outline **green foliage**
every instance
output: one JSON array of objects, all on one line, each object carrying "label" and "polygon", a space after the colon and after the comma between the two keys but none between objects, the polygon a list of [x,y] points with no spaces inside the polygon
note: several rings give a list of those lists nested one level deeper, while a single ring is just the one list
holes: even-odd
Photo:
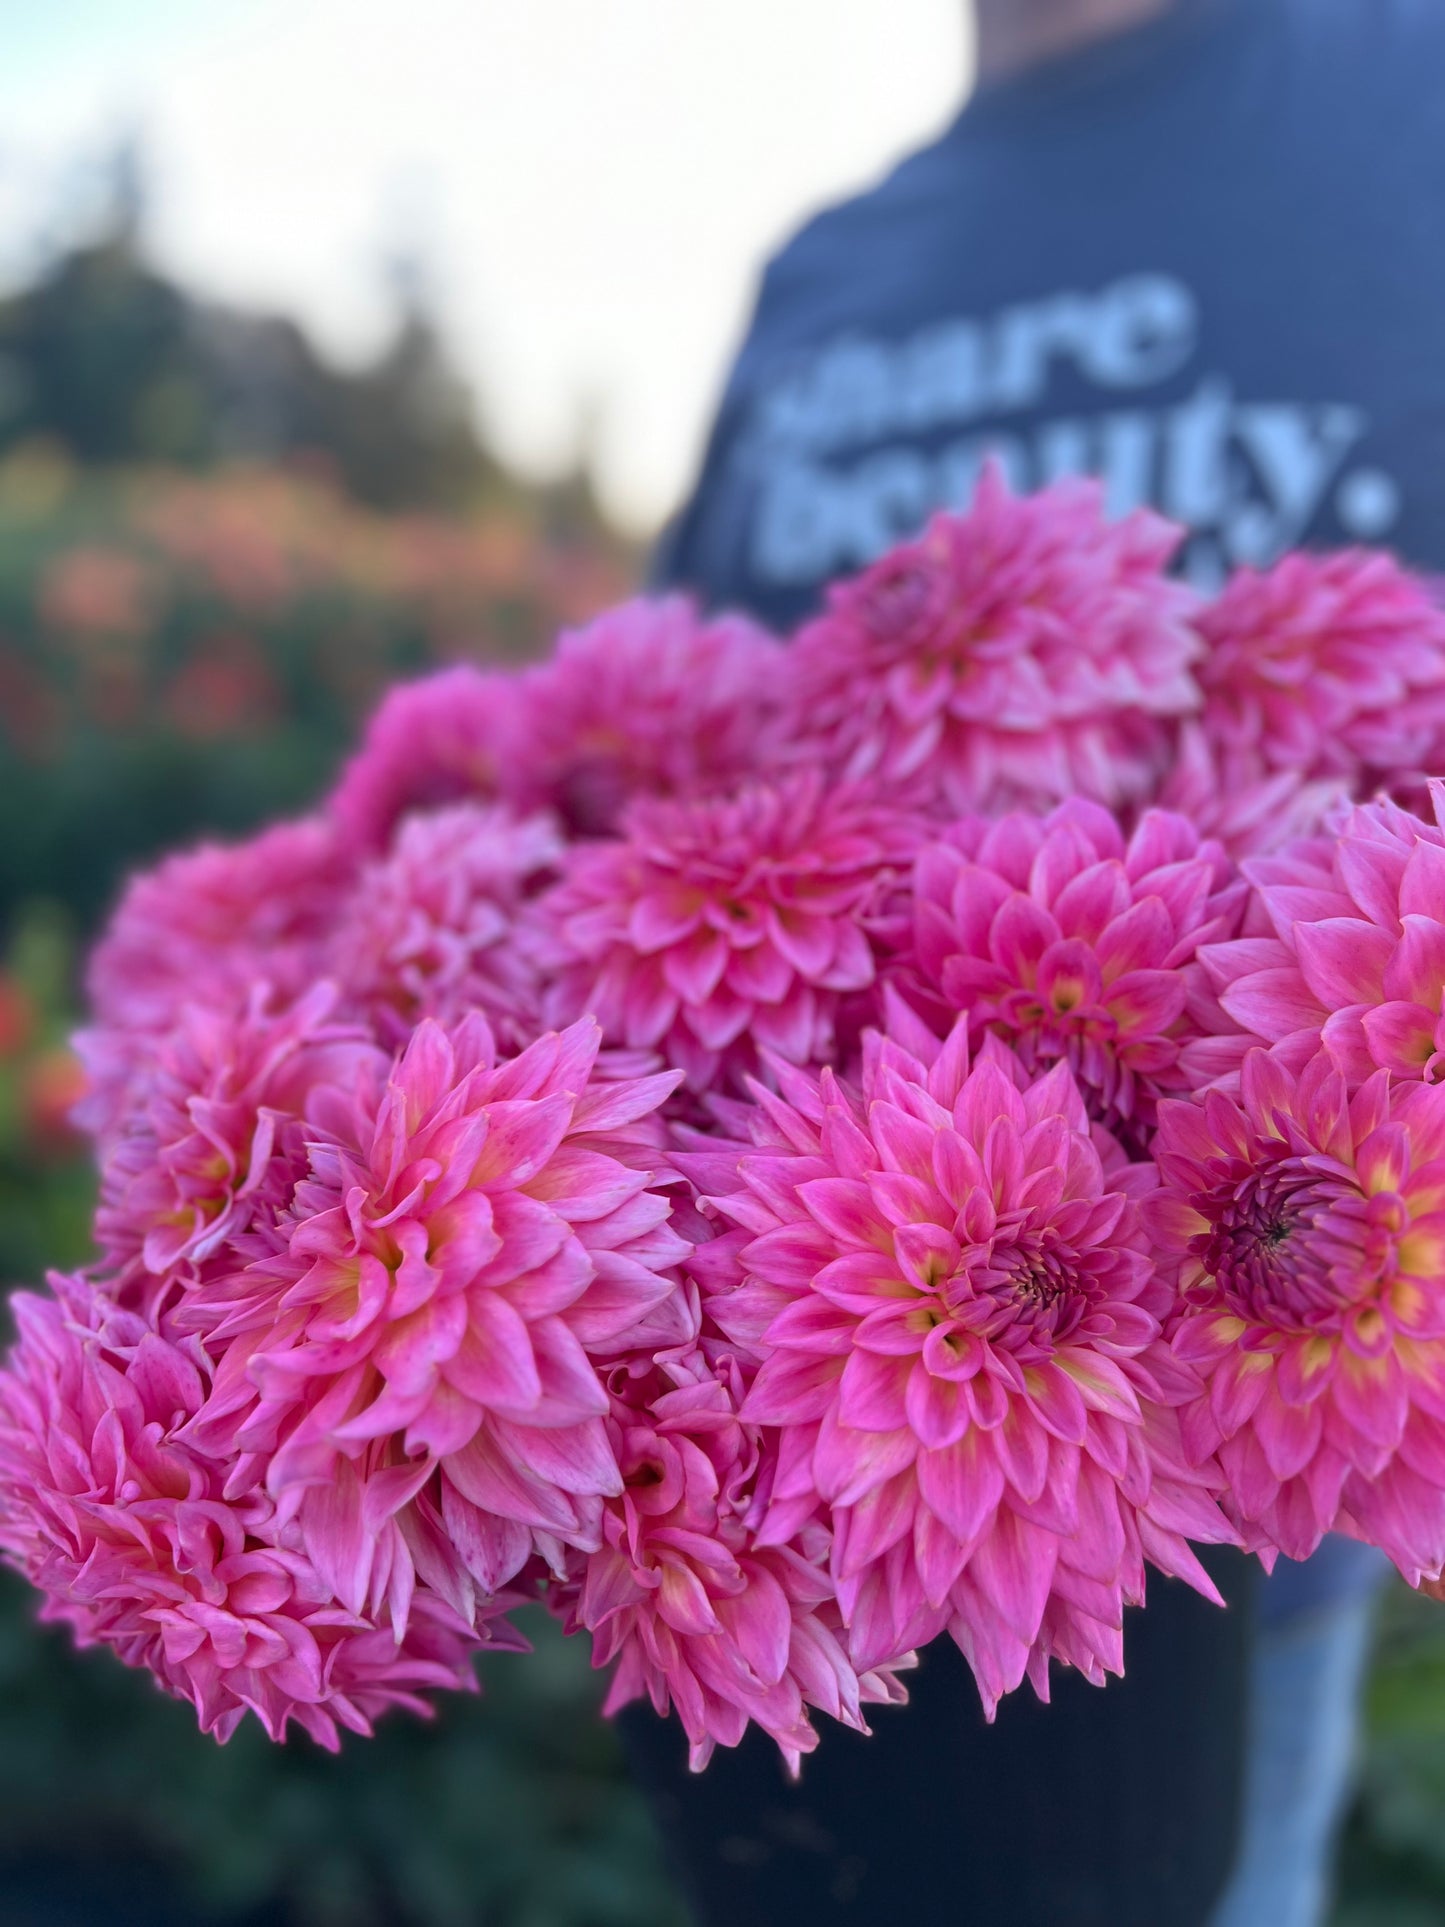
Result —
[{"label": "green foliage", "polygon": [[249,1720],[223,1749],[197,1733],[193,1714],[104,1653],[75,1654],[67,1634],[35,1626],[33,1595],[9,1574],[0,1578],[0,1863],[22,1855],[151,1862],[174,1871],[184,1920],[221,1921],[268,1904],[289,1927],[684,1927],[666,1882],[648,1817],[622,1773],[612,1733],[596,1715],[597,1686],[582,1642],[567,1640],[539,1613],[525,1617],[537,1651],[482,1660],[482,1698],[449,1697],[431,1724],[392,1715],[372,1742],[353,1741],[335,1758],[301,1738],[277,1748]]},{"label": "green foliage", "polygon": [[1400,1585],[1392,1588],[1384,1602],[1367,1702],[1367,1729],[1356,1802],[1342,1843],[1339,1909],[1334,1927],[1436,1927],[1445,1916],[1445,1609]]},{"label": "green foliage", "polygon": [[16,922],[8,951],[0,956],[0,1286],[41,1279],[48,1268],[77,1266],[89,1256],[94,1177],[85,1150],[65,1116],[79,1089],[79,1069],[66,1044],[73,1025],[74,940],[68,916],[59,906],[38,902],[26,906]]}]

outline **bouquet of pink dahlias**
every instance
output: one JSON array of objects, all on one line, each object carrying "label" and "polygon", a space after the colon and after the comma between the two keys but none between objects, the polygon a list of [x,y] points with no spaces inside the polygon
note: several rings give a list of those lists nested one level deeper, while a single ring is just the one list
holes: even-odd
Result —
[{"label": "bouquet of pink dahlias", "polygon": [[19,1337],[0,1379],[0,1546],[77,1634],[149,1669],[223,1739],[250,1708],[276,1738],[294,1721],[322,1742],[472,1676],[474,1651],[522,1644],[508,1613],[542,1600],[612,1669],[609,1710],[641,1697],[681,1719],[696,1767],[758,1725],[797,1769],[823,1714],[861,1730],[928,1642],[947,1634],[971,1663],[985,1707],[1060,1663],[1099,1683],[1125,1666],[1125,1607],[1145,1604],[1150,1566],[1217,1598],[1196,1546],[1306,1556],[1333,1529],[1378,1543],[1417,1585],[1445,1572],[1445,843],[1429,781],[1445,764],[1445,620],[1424,588],[1383,556],[1296,557],[1205,602],[1167,573],[1179,533],[1148,513],[1108,523],[1089,484],[1016,499],[990,474],[975,502],[840,586],[792,641],[675,598],[623,605],[518,676],[459,667],[390,695],[334,792],[309,819],[171,859],[129,886],[92,961],[83,1122],[101,1167],[93,1265],[15,1303]]}]

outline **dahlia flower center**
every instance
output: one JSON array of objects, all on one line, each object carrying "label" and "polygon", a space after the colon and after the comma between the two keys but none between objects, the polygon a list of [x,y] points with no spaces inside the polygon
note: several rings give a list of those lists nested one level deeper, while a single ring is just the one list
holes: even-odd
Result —
[{"label": "dahlia flower center", "polygon": [[998,1013],[1006,1036],[1034,1036],[1043,1047],[1062,1053],[1083,1036],[1111,1044],[1117,1035],[1117,1024],[1109,1012],[1091,997],[1088,986],[1076,979],[1056,979],[1046,994],[1038,989],[1023,989],[1009,993],[998,1002]]},{"label": "dahlia flower center", "polygon": [[1074,1252],[1044,1232],[1001,1222],[998,1235],[987,1245],[967,1250],[959,1267],[940,1284],[940,1296],[952,1315],[981,1336],[1006,1343],[1009,1348],[1047,1349],[1066,1338],[1086,1315],[1089,1299]]},{"label": "dahlia flower center", "polygon": [[934,595],[933,575],[931,571],[916,563],[908,563],[871,585],[866,602],[866,619],[869,630],[880,641],[897,641],[908,635],[929,607]]},{"label": "dahlia flower center", "polygon": [[1248,1319],[1311,1330],[1332,1322],[1367,1289],[1378,1286],[1391,1268],[1396,1223],[1385,1199],[1367,1203],[1343,1180],[1318,1174],[1291,1157],[1195,1202],[1210,1225],[1194,1242],[1197,1254],[1232,1308]]}]

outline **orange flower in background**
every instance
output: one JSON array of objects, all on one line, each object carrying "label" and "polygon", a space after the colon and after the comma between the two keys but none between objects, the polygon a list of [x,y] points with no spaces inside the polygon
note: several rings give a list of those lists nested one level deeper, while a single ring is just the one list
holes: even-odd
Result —
[{"label": "orange flower in background", "polygon": [[137,556],[119,548],[93,545],[74,547],[55,556],[44,570],[36,591],[36,610],[46,627],[89,636],[133,637],[142,634],[154,618],[158,585],[150,568]]},{"label": "orange flower in background", "polygon": [[5,739],[7,747],[33,761],[49,755],[64,741],[68,721],[65,701],[37,664],[27,658],[20,650],[0,642],[0,738]]},{"label": "orange flower in background", "polygon": [[165,713],[181,734],[192,740],[209,741],[251,732],[275,721],[280,707],[279,692],[261,651],[250,636],[225,634],[209,638],[202,651],[181,665],[165,696]]},{"label": "orange flower in background", "polygon": [[13,1057],[27,1045],[34,1031],[36,1016],[32,1000],[22,985],[8,974],[0,974],[0,1061]]},{"label": "orange flower in background", "polygon": [[25,1068],[21,1078],[20,1099],[21,1129],[23,1139],[32,1150],[48,1156],[71,1152],[81,1143],[81,1135],[71,1120],[72,1111],[86,1092],[87,1080],[83,1066],[73,1052],[62,1046],[40,1052]]}]

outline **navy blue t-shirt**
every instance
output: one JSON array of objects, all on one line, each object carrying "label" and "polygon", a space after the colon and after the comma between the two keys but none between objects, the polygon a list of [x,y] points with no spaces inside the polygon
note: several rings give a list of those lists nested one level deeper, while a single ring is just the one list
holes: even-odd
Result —
[{"label": "navy blue t-shirt", "polygon": [[1021,489],[1076,471],[1102,475],[1116,511],[1150,502],[1192,528],[1185,566],[1206,587],[1237,562],[1263,562],[1300,543],[1386,542],[1420,565],[1445,566],[1445,7],[1440,0],[1179,0],[1161,21],[977,94],[941,139],[906,161],[875,190],[813,219],[767,268],[752,326],[729,380],[696,495],[673,532],[666,575],[784,624],[808,610],[827,579],[856,570],[944,506],[965,503],[990,452]]},{"label": "navy blue t-shirt", "polygon": [[[1445,568],[1445,0],[1181,0],[1158,22],[977,94],[946,133],[868,193],[813,219],[767,268],[750,331],[731,373],[694,497],[669,536],[660,574],[784,626],[811,609],[828,579],[856,570],[945,506],[965,504],[990,454],[1022,490],[1080,471],[1102,476],[1114,512],[1152,503],[1191,529],[1183,565],[1202,586],[1301,544],[1387,543],[1417,565]],[[1282,1563],[1265,1611],[1281,1615],[1373,1585],[1379,1559],[1339,1541],[1306,1568]]]}]

